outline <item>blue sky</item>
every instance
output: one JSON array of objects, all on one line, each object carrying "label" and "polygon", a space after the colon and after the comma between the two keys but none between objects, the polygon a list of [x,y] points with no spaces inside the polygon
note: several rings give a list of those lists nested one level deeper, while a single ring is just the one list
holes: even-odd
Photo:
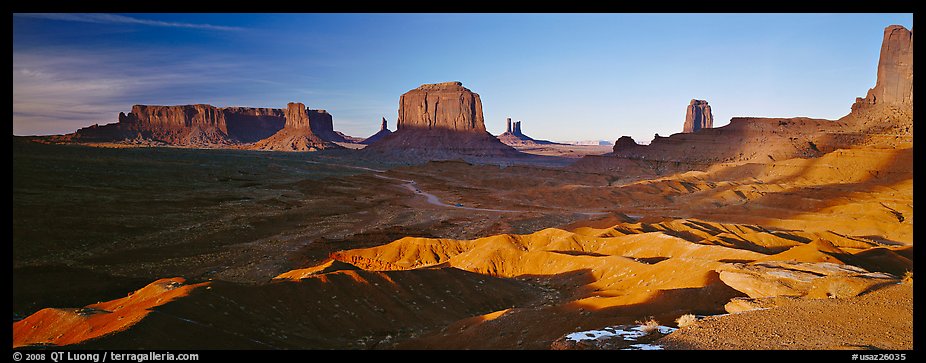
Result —
[{"label": "blue sky", "polygon": [[743,116],[839,118],[849,112],[851,103],[874,85],[883,29],[892,23],[912,28],[912,14],[13,14],[13,135],[64,134],[85,126],[115,122],[119,111],[129,111],[133,104],[202,104],[283,108],[287,102],[295,101],[333,113],[335,129],[362,138],[376,133],[382,116],[394,131],[399,95],[424,83],[459,81],[481,96],[487,129],[494,135],[504,131],[505,117],[522,121],[522,131],[535,138],[554,140],[614,140],[625,134],[647,144],[656,132],[664,136],[681,131],[688,102],[693,98],[709,100],[717,127],[727,124],[731,117]]}]

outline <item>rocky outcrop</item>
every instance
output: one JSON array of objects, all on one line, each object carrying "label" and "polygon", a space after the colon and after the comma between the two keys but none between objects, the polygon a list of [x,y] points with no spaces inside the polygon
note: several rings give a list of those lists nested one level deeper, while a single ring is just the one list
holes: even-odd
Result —
[{"label": "rocky outcrop", "polygon": [[268,108],[232,107],[228,107],[223,109],[226,125],[228,135],[234,140],[241,143],[252,143],[268,137],[272,135],[284,127],[285,119],[284,111],[280,109]]},{"label": "rocky outcrop", "polygon": [[315,110],[309,109],[307,111],[310,127],[313,133],[320,138],[326,141],[332,142],[351,143],[355,143],[359,141],[355,138],[346,135],[333,129],[333,116],[325,110]]},{"label": "rocky outcrop", "polygon": [[691,133],[696,132],[702,129],[713,127],[713,118],[710,106],[709,106],[707,101],[692,99],[687,107],[685,123],[684,122],[683,133]]},{"label": "rocky outcrop", "polygon": [[891,25],[884,30],[884,37],[882,43],[875,87],[869,90],[865,98],[858,98],[853,108],[864,107],[864,105],[881,104],[913,104],[913,32],[899,25]]},{"label": "rocky outcrop", "polygon": [[285,123],[284,128],[267,138],[259,141],[251,146],[250,149],[258,150],[281,151],[314,151],[341,147],[314,134],[312,130],[309,110],[301,103],[289,103],[285,112]]},{"label": "rocky outcrop", "polygon": [[393,133],[387,127],[387,120],[383,116],[380,130],[376,133],[367,138],[359,143],[368,145],[373,143]]},{"label": "rocky outcrop", "polygon": [[417,159],[436,160],[457,158],[461,156],[491,157],[508,156],[518,156],[518,152],[486,132],[479,95],[462,86],[461,82],[446,82],[435,84],[425,84],[400,96],[397,125],[397,131],[371,144],[363,150],[373,153],[392,153],[399,152]]},{"label": "rocky outcrop", "polygon": [[285,112],[285,124],[284,128],[295,129],[305,129],[310,127],[307,109],[304,104],[291,102],[287,104]]},{"label": "rocky outcrop", "polygon": [[613,149],[615,153],[622,150],[627,150],[639,146],[632,137],[628,136],[622,136],[615,141]]},{"label": "rocky outcrop", "polygon": [[555,143],[545,140],[540,140],[534,139],[524,134],[521,130],[521,121],[512,122],[510,118],[506,118],[506,132],[499,135],[496,137],[504,144],[511,146],[529,146],[554,144]]},{"label": "rocky outcrop", "polygon": [[727,285],[745,294],[754,299],[784,296],[820,298],[841,298],[852,297],[886,284],[899,282],[898,277],[883,273],[872,273],[855,266],[828,262],[768,261],[745,264],[731,264],[719,270],[719,278]]}]

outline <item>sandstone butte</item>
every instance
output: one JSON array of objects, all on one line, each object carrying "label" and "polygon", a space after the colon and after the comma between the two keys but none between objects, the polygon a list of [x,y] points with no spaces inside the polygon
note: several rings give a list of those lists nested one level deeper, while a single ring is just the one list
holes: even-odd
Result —
[{"label": "sandstone butte", "polygon": [[[117,123],[102,125],[95,125],[77,130],[75,133],[49,138],[56,142],[115,142],[186,147],[229,148],[246,147],[251,144],[264,140],[283,130],[288,123],[287,115],[294,117],[303,117],[302,121],[294,121],[290,127],[300,128],[304,126],[309,127],[322,142],[312,141],[310,146],[316,149],[331,147],[331,142],[353,142],[342,134],[333,130],[332,116],[324,110],[316,110],[306,109],[304,113],[294,113],[286,114],[287,110],[268,108],[236,107],[219,107],[203,104],[164,106],[156,105],[134,105],[128,114],[120,112]],[[295,150],[300,148],[285,148],[279,145],[274,149],[288,149]],[[308,124],[303,125],[307,119]]]},{"label": "sandstone butte", "polygon": [[388,129],[387,125],[387,121],[385,117],[382,118],[381,126],[380,130],[376,133],[367,138],[359,143],[368,145],[373,143],[388,135],[392,134],[392,131]]},{"label": "sandstone butte", "polygon": [[365,152],[380,153],[400,152],[409,155],[435,159],[456,157],[461,155],[485,157],[495,157],[516,156],[521,154],[509,146],[502,143],[486,131],[482,110],[482,105],[479,95],[464,87],[461,82],[446,82],[434,84],[425,84],[400,96],[396,131],[365,148]]},{"label": "sandstone butte", "polygon": [[288,103],[285,113],[286,122],[283,128],[269,137],[253,144],[249,148],[257,150],[290,151],[312,151],[341,147],[331,142],[323,139],[314,133],[311,120],[312,115],[321,118],[320,124],[317,129],[327,130],[330,125],[331,119],[326,112],[311,112],[301,103]]},{"label": "sandstone butte", "polygon": [[713,116],[708,101],[692,99],[687,108],[685,122],[683,128],[683,133],[689,133],[696,132],[702,129],[713,128]]}]

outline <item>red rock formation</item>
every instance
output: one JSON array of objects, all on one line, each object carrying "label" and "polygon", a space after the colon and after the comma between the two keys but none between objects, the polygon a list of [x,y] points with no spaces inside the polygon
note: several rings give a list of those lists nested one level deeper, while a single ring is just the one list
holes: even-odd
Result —
[{"label": "red rock formation", "polygon": [[210,105],[196,104],[197,105],[173,106],[134,105],[129,115],[120,114],[120,122],[132,123],[145,126],[151,129],[159,129],[193,127],[213,127],[227,134],[227,129],[224,114],[221,109]]},{"label": "red rock formation", "polygon": [[266,108],[256,108],[240,107],[220,108],[209,105],[156,106],[148,105],[134,105],[131,112],[127,114],[119,112],[119,122],[105,125],[95,125],[77,130],[75,133],[57,137],[54,141],[65,142],[129,142],[190,147],[228,147],[237,144],[251,142],[267,137],[283,127],[283,115],[281,110]]},{"label": "red rock formation", "polygon": [[242,144],[256,143],[269,138],[286,128],[294,130],[306,129],[313,137],[301,138],[306,131],[286,131],[286,140],[280,140],[281,136],[254,146],[259,149],[309,150],[331,147],[331,142],[356,142],[360,141],[333,130],[332,116],[324,110],[308,110],[301,104],[291,103],[286,110],[269,108],[232,107],[222,108],[202,104],[174,106],[134,105],[131,113],[119,113],[119,122],[102,126],[96,125],[78,130],[73,134],[59,136],[52,141],[59,142],[126,142],[191,147],[237,147]]},{"label": "red rock formation", "polygon": [[713,127],[713,119],[711,109],[707,101],[692,99],[687,107],[685,123],[684,122],[683,133],[691,133],[703,129]]},{"label": "red rock formation", "polygon": [[232,107],[228,107],[223,109],[225,117],[228,135],[238,142],[245,143],[252,143],[268,137],[272,135],[284,127],[285,119],[284,111],[280,109],[266,108]]},{"label": "red rock formation", "polygon": [[[706,128],[694,133],[681,133],[665,137],[656,137],[650,145],[628,148],[616,148],[608,157],[587,157],[573,165],[579,169],[619,168],[628,165],[643,165],[654,170],[656,174],[696,169],[703,170],[716,163],[749,161],[756,163],[767,163],[785,159],[818,157],[837,149],[861,146],[880,148],[909,147],[912,143],[913,108],[912,103],[912,32],[900,26],[891,26],[885,29],[878,70],[878,81],[864,99],[859,98],[848,115],[835,121],[802,117],[788,118],[732,118],[730,124],[717,128]],[[694,99],[689,107],[690,115],[701,106]]]},{"label": "red rock formation", "polygon": [[285,123],[284,128],[268,138],[259,141],[249,148],[259,150],[282,151],[314,151],[333,148],[340,148],[340,146],[325,140],[314,134],[311,127],[309,110],[301,103],[294,103],[290,102],[287,106],[285,113]]},{"label": "red rock formation", "polygon": [[543,144],[556,144],[546,140],[536,140],[522,133],[521,128],[521,121],[517,121],[512,123],[510,118],[507,118],[507,131],[497,136],[498,139],[503,143],[510,146],[531,146]]},{"label": "red rock formation", "polygon": [[518,156],[518,152],[486,132],[479,95],[462,86],[461,82],[446,82],[435,84],[425,84],[404,94],[400,98],[396,132],[373,143],[365,149],[369,152],[400,152],[422,159],[438,159],[455,158],[462,155],[483,157],[488,156]]},{"label": "red rock formation", "polygon": [[443,129],[454,131],[471,132],[477,133],[485,131],[481,100],[477,94],[462,86],[462,82],[445,82],[436,84],[425,84],[402,95],[400,99],[399,114],[397,125],[398,131],[405,129],[424,129],[428,130]]},{"label": "red rock formation", "polygon": [[913,104],[913,87],[912,83],[913,73],[913,32],[899,25],[893,25],[885,28],[877,74],[877,81],[875,87],[869,90],[866,98],[861,100],[868,104]]},{"label": "red rock formation", "polygon": [[378,132],[364,140],[359,143],[368,145],[373,143],[393,133],[387,127],[387,121],[384,116],[382,119],[381,129]]},{"label": "red rock formation", "polygon": [[627,150],[639,146],[630,136],[621,136],[614,144],[613,150],[616,152],[623,150]]},{"label": "red rock formation", "polygon": [[72,134],[61,136],[63,142],[120,142],[129,141],[188,147],[224,147],[241,143],[252,142],[268,136],[283,127],[283,115],[280,110],[265,108],[250,108],[242,107],[220,108],[209,105],[198,104],[174,106],[134,105],[131,112],[127,114],[120,112],[119,122],[102,126],[96,125],[81,129]]},{"label": "red rock formation", "polygon": [[354,143],[358,141],[353,138],[334,130],[333,125],[333,120],[332,115],[325,110],[315,110],[309,109],[307,111],[310,127],[313,133],[325,141],[333,142]]}]

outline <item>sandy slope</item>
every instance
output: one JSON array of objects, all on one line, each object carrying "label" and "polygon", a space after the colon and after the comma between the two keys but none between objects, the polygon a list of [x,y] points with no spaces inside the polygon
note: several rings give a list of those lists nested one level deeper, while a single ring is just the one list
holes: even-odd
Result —
[{"label": "sandy slope", "polygon": [[804,349],[903,349],[908,350],[913,349],[913,284],[899,284],[856,297],[844,299],[826,299],[794,300],[768,310],[757,310],[719,317],[711,317],[700,321],[694,325],[680,330],[658,341],[670,349]]}]

